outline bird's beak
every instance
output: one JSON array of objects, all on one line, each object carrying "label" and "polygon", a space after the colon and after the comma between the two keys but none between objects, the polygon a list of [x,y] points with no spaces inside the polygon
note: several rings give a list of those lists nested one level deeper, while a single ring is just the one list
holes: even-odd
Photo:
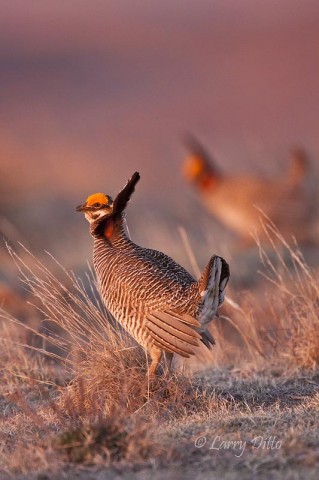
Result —
[{"label": "bird's beak", "polygon": [[76,207],[76,211],[78,212],[82,212],[86,210],[86,208],[87,208],[85,204],[84,205],[80,205]]}]

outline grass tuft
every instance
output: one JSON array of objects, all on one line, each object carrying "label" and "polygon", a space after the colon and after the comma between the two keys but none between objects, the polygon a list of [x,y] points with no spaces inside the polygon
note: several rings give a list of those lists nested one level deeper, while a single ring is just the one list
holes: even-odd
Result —
[{"label": "grass tuft", "polygon": [[[211,328],[217,344],[210,352],[202,348],[197,363],[177,367],[171,379],[161,377],[150,383],[147,375],[148,365],[144,351],[130,339],[113,320],[100,301],[92,271],[82,280],[61,266],[50,254],[46,265],[25,249],[22,257],[9,248],[29,297],[28,316],[19,319],[0,308],[0,379],[0,440],[0,475],[25,474],[32,472],[55,472],[58,478],[71,465],[103,467],[134,471],[142,468],[189,465],[191,479],[196,475],[196,465],[206,465],[208,472],[216,471],[216,478],[235,478],[223,475],[229,467],[246,475],[263,470],[270,474],[285,468],[288,461],[312,474],[319,462],[318,454],[319,287],[316,272],[308,267],[297,245],[287,242],[268,219],[264,219],[264,228],[268,232],[271,249],[263,247],[257,238],[260,257],[261,288],[230,291],[220,316]],[[208,447],[217,435],[220,441],[243,441],[247,445],[242,457],[236,457],[230,448],[212,453]],[[272,450],[252,448],[255,436],[265,438],[276,437],[282,447]],[[207,439],[207,446],[199,449],[194,442],[198,437]],[[184,243],[191,249],[187,238],[183,232]]]}]

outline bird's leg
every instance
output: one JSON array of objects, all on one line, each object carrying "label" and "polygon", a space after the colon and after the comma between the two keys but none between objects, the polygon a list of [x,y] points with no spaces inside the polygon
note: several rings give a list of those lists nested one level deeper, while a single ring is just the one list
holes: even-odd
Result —
[{"label": "bird's leg", "polygon": [[163,351],[165,370],[165,374],[169,379],[171,372],[172,364],[174,353],[165,351],[164,353]]},{"label": "bird's leg", "polygon": [[153,379],[155,375],[158,365],[159,365],[162,353],[160,349],[156,347],[153,347],[150,352],[150,357],[151,355],[152,362],[150,366],[148,372],[150,380],[151,379]]}]

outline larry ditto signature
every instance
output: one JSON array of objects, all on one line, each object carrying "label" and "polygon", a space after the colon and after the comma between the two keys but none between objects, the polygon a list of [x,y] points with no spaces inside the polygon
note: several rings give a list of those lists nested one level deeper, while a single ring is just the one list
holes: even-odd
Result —
[{"label": "larry ditto signature", "polygon": [[236,440],[223,440],[221,436],[216,436],[210,441],[204,436],[198,436],[195,441],[195,448],[202,448],[207,445],[210,450],[233,450],[236,457],[241,457],[244,453],[248,445],[253,449],[260,450],[279,450],[282,445],[282,441],[278,440],[276,436],[265,437],[261,436],[257,436],[252,439],[248,441]]}]

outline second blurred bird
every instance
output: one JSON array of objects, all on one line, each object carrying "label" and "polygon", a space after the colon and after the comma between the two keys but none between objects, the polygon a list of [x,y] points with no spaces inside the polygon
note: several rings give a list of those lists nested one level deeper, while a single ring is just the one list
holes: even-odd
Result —
[{"label": "second blurred bird", "polygon": [[188,136],[185,143],[189,153],[183,167],[185,177],[196,189],[204,206],[219,221],[238,235],[241,246],[250,246],[255,242],[252,233],[263,239],[267,238],[261,220],[262,212],[271,219],[284,237],[289,238],[293,235],[299,243],[315,241],[318,208],[315,190],[309,187],[309,178],[312,174],[312,168],[304,152],[299,149],[292,150],[290,165],[286,172],[270,179],[251,175],[233,175],[221,172],[210,156],[200,143],[193,137]]}]

